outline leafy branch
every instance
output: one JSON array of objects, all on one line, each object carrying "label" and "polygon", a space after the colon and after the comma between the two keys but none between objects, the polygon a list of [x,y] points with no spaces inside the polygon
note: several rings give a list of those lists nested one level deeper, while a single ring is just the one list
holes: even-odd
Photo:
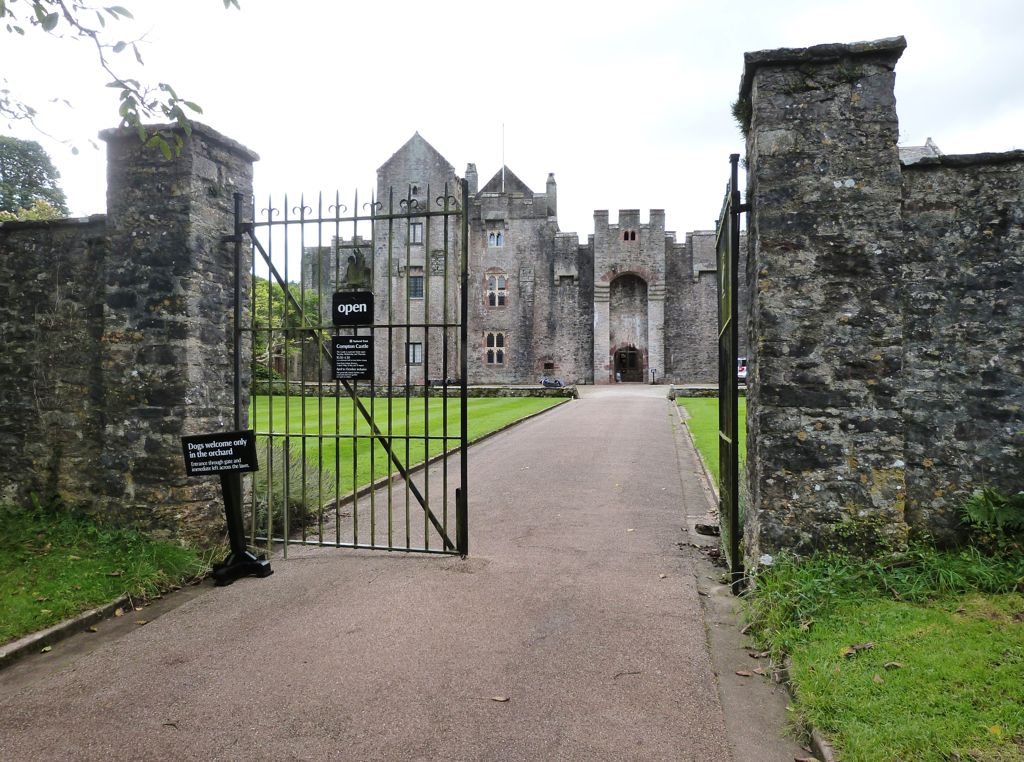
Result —
[{"label": "leafy branch", "polygon": [[[200,115],[203,111],[197,104],[179,96],[170,84],[161,81],[154,87],[123,75],[113,63],[113,57],[127,50],[131,51],[137,64],[145,66],[137,40],[115,40],[107,37],[107,23],[134,19],[133,14],[122,5],[94,6],[80,0],[0,0],[0,23],[4,24],[8,33],[24,36],[37,31],[59,39],[70,38],[90,41],[95,49],[100,68],[112,79],[106,86],[119,90],[119,108],[120,126],[132,127],[147,147],[156,148],[167,158],[180,153],[184,141],[180,133],[162,129],[152,130],[144,126],[144,121],[156,118],[171,122],[187,136],[192,132],[189,112]],[[40,131],[35,121],[38,112],[33,106],[16,98],[7,87],[0,89],[0,115],[9,121],[27,121]],[[239,8],[239,0],[222,0],[225,8]],[[95,14],[96,24],[88,23],[83,19]]]}]

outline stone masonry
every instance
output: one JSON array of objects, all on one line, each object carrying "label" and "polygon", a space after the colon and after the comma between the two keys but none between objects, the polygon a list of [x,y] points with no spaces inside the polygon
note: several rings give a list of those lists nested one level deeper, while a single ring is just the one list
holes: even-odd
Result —
[{"label": "stone masonry", "polygon": [[0,264],[4,293],[0,310],[0,376],[6,425],[0,437],[0,500],[24,501],[31,492],[45,498],[58,495],[67,503],[128,525],[199,540],[209,540],[224,528],[218,481],[185,477],[180,436],[233,429],[232,383],[233,247],[221,240],[234,231],[233,194],[238,191],[249,203],[254,153],[202,125],[196,125],[178,157],[170,161],[143,146],[132,130],[109,130],[102,135],[108,146],[108,213],[85,220],[0,224]]},{"label": "stone masonry", "polygon": [[745,534],[748,564],[783,547],[803,551],[835,542],[838,534],[871,516],[897,541],[917,529],[948,538],[957,526],[954,505],[982,483],[1017,490],[1024,432],[1024,370],[1019,349],[1024,338],[1021,223],[1024,218],[1024,153],[928,158],[903,166],[897,148],[898,125],[893,92],[895,66],[906,45],[902,37],[874,42],[747,53],[739,98],[750,114],[747,144],[749,220],[750,350],[753,357],[748,385],[748,497]]}]

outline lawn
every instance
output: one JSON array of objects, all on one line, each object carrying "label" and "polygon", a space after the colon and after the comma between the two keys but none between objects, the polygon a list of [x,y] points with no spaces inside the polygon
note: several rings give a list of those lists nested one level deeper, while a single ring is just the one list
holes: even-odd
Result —
[{"label": "lawn", "polygon": [[[376,479],[392,474],[395,470],[382,446],[372,440],[370,427],[350,399],[336,398],[300,397],[273,397],[260,396],[253,398],[250,421],[258,436],[258,455],[266,460],[266,439],[260,434],[289,432],[288,443],[290,459],[305,460],[307,472],[329,471],[339,477],[339,491],[343,493],[367,484]],[[393,450],[403,464],[413,466],[459,444],[461,418],[458,401],[430,398],[426,408],[423,398],[365,398],[360,401],[372,414],[378,428],[384,436],[391,438]],[[566,398],[529,397],[525,398],[468,398],[468,441],[472,442],[521,419],[565,402]]]},{"label": "lawn", "polygon": [[209,568],[200,551],[176,543],[152,539],[137,532],[98,525],[85,517],[76,517],[57,508],[0,506],[0,643],[43,629],[81,612],[107,603],[127,593],[140,600],[153,596],[202,576]]},{"label": "lawn", "polygon": [[[689,417],[686,422],[702,459],[713,476],[716,486],[719,478],[718,397],[706,397],[704,398],[677,398],[677,403],[687,411]],[[742,466],[746,458],[746,397],[739,397],[738,404],[739,461]]]},{"label": "lawn", "polygon": [[907,550],[866,559],[834,552],[801,560],[781,555],[772,567],[762,568],[744,603],[751,633],[760,647],[769,650],[778,661],[785,655],[796,697],[792,706],[796,727],[814,726],[833,742],[841,761],[940,760],[1024,760],[1024,598],[1018,590],[1024,581],[1024,558],[1019,551],[1002,552],[971,547],[945,552],[920,543]]}]

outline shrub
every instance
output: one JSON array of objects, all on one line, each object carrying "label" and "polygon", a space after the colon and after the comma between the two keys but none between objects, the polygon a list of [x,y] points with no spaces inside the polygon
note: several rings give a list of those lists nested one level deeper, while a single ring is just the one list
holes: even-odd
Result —
[{"label": "shrub", "polygon": [[252,517],[257,535],[266,535],[269,513],[273,516],[272,531],[273,537],[283,537],[287,515],[287,529],[291,532],[316,523],[322,506],[336,496],[336,477],[333,469],[325,468],[319,463],[315,452],[307,452],[304,459],[301,445],[282,439],[275,439],[268,453],[267,440],[263,437],[257,445],[261,469],[253,474],[252,486],[255,510]]}]

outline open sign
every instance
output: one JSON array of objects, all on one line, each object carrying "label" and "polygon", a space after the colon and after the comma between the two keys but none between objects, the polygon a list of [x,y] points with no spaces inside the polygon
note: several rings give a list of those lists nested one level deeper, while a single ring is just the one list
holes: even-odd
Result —
[{"label": "open sign", "polygon": [[366,291],[334,292],[332,307],[332,323],[337,326],[372,325],[374,312],[373,293]]}]

